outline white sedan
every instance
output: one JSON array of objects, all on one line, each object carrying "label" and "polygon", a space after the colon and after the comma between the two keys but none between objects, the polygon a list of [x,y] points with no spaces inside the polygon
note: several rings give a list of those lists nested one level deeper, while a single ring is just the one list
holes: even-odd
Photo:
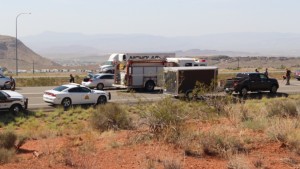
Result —
[{"label": "white sedan", "polygon": [[80,104],[103,104],[107,102],[107,101],[111,99],[111,95],[110,92],[100,91],[96,90],[92,90],[81,85],[73,83],[70,84],[62,85],[55,88],[51,90],[46,90],[43,95],[43,100],[48,103],[50,103],[56,105],[61,105],[67,108],[73,105]]}]

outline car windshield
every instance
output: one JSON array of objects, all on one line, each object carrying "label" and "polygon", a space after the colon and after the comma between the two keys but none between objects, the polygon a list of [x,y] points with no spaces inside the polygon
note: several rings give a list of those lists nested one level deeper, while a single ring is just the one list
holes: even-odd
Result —
[{"label": "car windshield", "polygon": [[106,61],[101,65],[113,65],[113,62],[111,61]]},{"label": "car windshield", "polygon": [[[3,91],[4,92],[0,92],[1,93],[7,97],[11,97],[9,94]],[[1,95],[1,94],[0,93],[0,95]]]},{"label": "car windshield", "polygon": [[66,89],[67,88],[69,87],[66,86],[60,86],[55,88],[52,90],[58,91],[62,91]]}]

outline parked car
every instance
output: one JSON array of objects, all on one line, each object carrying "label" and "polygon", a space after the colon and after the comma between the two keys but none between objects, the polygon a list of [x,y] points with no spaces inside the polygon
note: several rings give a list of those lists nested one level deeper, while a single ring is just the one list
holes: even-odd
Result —
[{"label": "parked car", "polygon": [[54,105],[61,105],[67,108],[73,105],[80,104],[78,105],[87,104],[104,104],[109,100],[111,99],[111,95],[110,92],[92,90],[79,84],[77,84],[71,83],[73,84],[68,84],[62,85],[50,90],[46,90],[43,95],[43,99],[45,102],[50,103]]},{"label": "parked car", "polygon": [[276,93],[279,86],[278,82],[276,79],[270,78],[264,74],[262,73],[238,73],[235,77],[231,79],[227,79],[224,88],[225,92],[230,93],[234,92],[239,93],[243,96],[247,94],[249,90],[250,91],[269,91],[272,93]]},{"label": "parked car", "polygon": [[294,77],[298,80],[300,80],[300,70],[296,70],[294,73]]},{"label": "parked car", "polygon": [[10,78],[0,74],[0,89],[11,89],[11,82],[10,84],[11,80]]},{"label": "parked car", "polygon": [[91,88],[97,88],[98,90],[102,90],[107,87],[113,87],[114,79],[114,74],[104,73],[99,73],[101,74],[96,74],[92,76],[87,80],[87,78],[84,79],[81,84],[84,86]]},{"label": "parked car", "polygon": [[0,110],[8,110],[13,113],[17,113],[26,110],[28,106],[28,99],[29,98],[25,97],[19,93],[14,91],[4,90],[0,90]]}]

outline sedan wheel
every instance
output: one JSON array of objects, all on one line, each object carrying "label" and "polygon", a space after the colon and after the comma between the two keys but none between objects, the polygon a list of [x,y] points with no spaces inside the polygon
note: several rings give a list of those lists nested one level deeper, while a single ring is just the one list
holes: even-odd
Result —
[{"label": "sedan wheel", "polygon": [[14,104],[14,105],[11,106],[10,111],[11,113],[16,114],[22,111],[22,107],[19,105]]},{"label": "sedan wheel", "polygon": [[107,101],[106,97],[104,96],[100,96],[97,101],[97,104],[105,104]]},{"label": "sedan wheel", "polygon": [[61,103],[64,108],[69,108],[72,104],[71,99],[69,98],[65,98],[61,101],[63,102]]},{"label": "sedan wheel", "polygon": [[98,91],[99,90],[103,90],[104,86],[102,83],[99,83],[97,86]]}]

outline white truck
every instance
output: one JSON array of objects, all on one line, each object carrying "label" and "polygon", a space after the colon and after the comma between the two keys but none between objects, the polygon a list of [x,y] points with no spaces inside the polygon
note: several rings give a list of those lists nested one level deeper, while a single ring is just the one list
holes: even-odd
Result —
[{"label": "white truck", "polygon": [[100,72],[105,73],[114,73],[115,67],[116,65],[120,63],[125,64],[129,60],[164,60],[168,57],[175,57],[175,53],[121,53],[114,53],[110,55],[108,60],[101,65],[100,66]]},{"label": "white truck", "polygon": [[166,58],[168,68],[169,67],[188,67],[192,66],[190,67],[197,66],[207,66],[207,61],[205,59],[191,58],[186,58],[176,57],[174,58]]},{"label": "white truck", "polygon": [[175,57],[175,53],[128,53],[126,54],[119,54],[119,62],[116,66],[115,72],[115,81],[113,86],[121,88],[127,88],[129,91],[130,89],[143,88],[149,92],[153,91],[155,86],[161,86],[159,82],[159,75],[163,76],[163,69],[166,65],[166,58],[171,57]]}]

